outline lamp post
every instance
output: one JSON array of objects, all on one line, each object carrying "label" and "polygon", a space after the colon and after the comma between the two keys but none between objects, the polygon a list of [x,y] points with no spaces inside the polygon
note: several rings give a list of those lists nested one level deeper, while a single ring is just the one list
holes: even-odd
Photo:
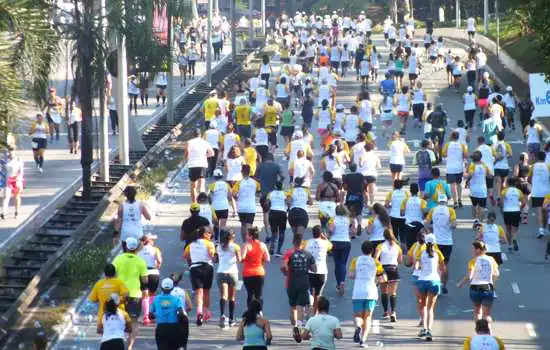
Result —
[{"label": "lamp post", "polygon": [[212,44],[211,40],[212,36],[212,4],[213,0],[208,0],[208,6],[207,29],[207,58],[206,67],[207,83],[210,88],[212,85],[211,77],[212,75]]},{"label": "lamp post", "polygon": [[248,28],[249,36],[249,47],[252,49],[254,45],[254,34],[253,15],[253,0],[249,0],[248,3],[249,7],[248,11],[249,9],[248,15],[249,13],[249,24]]},{"label": "lamp post", "polygon": [[172,18],[170,4],[166,3],[167,8],[166,11],[166,15],[168,23],[167,44],[168,48],[167,67],[167,122],[170,124],[174,124],[174,103],[173,82],[174,78],[173,71],[173,35]]},{"label": "lamp post", "polygon": [[237,55],[236,48],[237,50],[236,39],[236,24],[237,26],[236,19],[236,13],[235,9],[236,5],[236,0],[230,0],[230,14],[231,36],[231,55],[232,65],[235,66],[237,65]]},{"label": "lamp post", "polygon": [[[99,76],[100,82],[99,101],[100,105],[99,109],[100,123],[100,150],[101,148],[100,157],[100,175],[103,181],[109,182],[109,150],[108,127],[108,120],[105,111],[105,104],[106,100],[105,91],[105,64],[101,62]],[[101,28],[100,32],[103,40],[105,40],[106,36],[107,21],[106,18],[106,0],[101,0],[100,7],[100,20]]]},{"label": "lamp post", "polygon": [[495,0],[495,5],[496,25],[496,54],[497,58],[499,57],[500,49],[500,24],[499,5],[499,0]]},{"label": "lamp post", "polygon": [[488,28],[489,24],[488,22],[489,10],[489,0],[484,0],[484,15],[483,19],[484,27],[484,33],[486,36],[488,32]]}]

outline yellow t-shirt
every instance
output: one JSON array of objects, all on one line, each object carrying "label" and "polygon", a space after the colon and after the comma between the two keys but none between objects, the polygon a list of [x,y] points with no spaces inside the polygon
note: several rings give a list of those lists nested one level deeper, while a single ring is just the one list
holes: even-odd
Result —
[{"label": "yellow t-shirt", "polygon": [[251,123],[251,107],[247,105],[240,105],[235,108],[236,118],[236,124],[239,125],[250,125]]},{"label": "yellow t-shirt", "polygon": [[204,113],[205,121],[211,121],[215,116],[216,109],[218,108],[219,104],[217,98],[213,97],[211,97],[204,101]]},{"label": "yellow t-shirt", "polygon": [[148,276],[148,271],[146,263],[144,259],[132,253],[124,253],[119,255],[114,259],[113,264],[116,269],[117,277],[124,282],[129,292],[129,297],[134,298],[141,298],[142,295],[141,290],[141,277]]},{"label": "yellow t-shirt", "polygon": [[245,161],[246,164],[250,165],[250,176],[254,176],[255,174],[257,163],[257,151],[252,147],[248,147],[243,150],[244,154],[243,154]]},{"label": "yellow t-shirt", "polygon": [[119,305],[120,309],[124,310],[124,304],[123,299],[127,296],[129,291],[123,281],[115,277],[116,278],[106,278],[102,279],[95,284],[88,298],[92,302],[98,302],[98,323],[100,323],[103,317],[105,304],[110,298],[113,293],[119,295],[121,298],[121,302]]},{"label": "yellow t-shirt", "polygon": [[277,108],[274,106],[265,105],[264,110],[265,122],[265,126],[268,127],[272,127],[276,126],[277,118]]}]

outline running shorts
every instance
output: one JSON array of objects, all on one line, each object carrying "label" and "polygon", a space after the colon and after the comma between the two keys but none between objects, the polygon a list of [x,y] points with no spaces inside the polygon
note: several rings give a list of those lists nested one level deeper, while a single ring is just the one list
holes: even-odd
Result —
[{"label": "running shorts", "polygon": [[211,289],[213,280],[213,266],[207,263],[203,263],[201,264],[190,268],[191,283],[193,290],[202,289],[207,289],[207,290]]},{"label": "running shorts", "polygon": [[420,294],[427,294],[438,295],[442,292],[441,291],[442,286],[440,281],[422,280],[417,280],[416,285],[417,288]]},{"label": "running shorts", "polygon": [[189,180],[193,182],[206,177],[207,168],[203,167],[192,167],[190,168],[189,169]]},{"label": "running shorts", "polygon": [[223,210],[215,210],[216,217],[219,219],[227,219],[228,217],[229,210],[227,209]]},{"label": "running shorts", "polygon": [[309,289],[304,289],[288,288],[287,291],[288,298],[289,304],[291,307],[302,306],[309,306],[310,304]]},{"label": "running shorts", "polygon": [[544,201],[544,197],[531,197],[531,205],[533,208],[542,207],[542,205]]},{"label": "running shorts", "polygon": [[397,281],[401,280],[400,279],[400,278],[397,265],[383,265],[383,268],[385,273],[387,277],[388,282]]},{"label": "running shorts", "polygon": [[519,227],[519,225],[521,221],[521,213],[520,211],[516,211],[512,212],[505,211],[504,213],[503,211],[503,219],[506,226]]},{"label": "running shorts", "polygon": [[451,245],[442,245],[438,244],[438,248],[439,248],[445,260],[445,263],[448,264],[451,258],[452,250],[453,246]]},{"label": "running shorts", "polygon": [[255,217],[255,213],[238,213],[240,223],[243,224],[253,224]]},{"label": "running shorts", "polygon": [[354,299],[352,300],[353,312],[355,313],[359,313],[368,312],[372,313],[375,307],[376,307],[377,301],[376,299]]},{"label": "running shorts", "polygon": [[494,172],[495,176],[498,176],[503,179],[507,177],[509,174],[509,169],[494,169]]},{"label": "running shorts", "polygon": [[326,285],[327,279],[327,275],[325,274],[309,273],[309,276],[310,290],[314,295],[318,296],[322,295],[323,292]]},{"label": "running shorts", "polygon": [[217,278],[216,276],[218,286],[221,291],[222,284],[226,284],[231,287],[235,287],[238,281],[238,273],[217,273]]},{"label": "running shorts", "polygon": [[451,174],[448,173],[446,176],[447,181],[449,184],[456,183],[461,184],[462,182],[463,177],[463,173]]},{"label": "running shorts", "polygon": [[484,208],[485,208],[487,204],[487,200],[486,196],[485,198],[474,197],[470,196],[471,202],[473,206],[478,206]]},{"label": "running shorts", "polygon": [[482,285],[471,285],[470,288],[469,295],[472,302],[477,305],[490,306],[493,304],[494,298],[494,291],[492,285],[488,284]]},{"label": "running shorts", "polygon": [[390,171],[393,173],[397,173],[402,172],[403,168],[403,165],[401,164],[391,164],[390,162]]},{"label": "running shorts", "polygon": [[502,253],[500,252],[487,252],[486,254],[489,256],[493,257],[493,258],[497,263],[499,265],[503,264],[502,255]]},{"label": "running shorts", "polygon": [[288,221],[290,226],[292,227],[296,227],[300,226],[303,227],[307,227],[309,222],[309,218],[307,213],[304,209],[300,208],[293,208],[289,211],[288,216]]}]

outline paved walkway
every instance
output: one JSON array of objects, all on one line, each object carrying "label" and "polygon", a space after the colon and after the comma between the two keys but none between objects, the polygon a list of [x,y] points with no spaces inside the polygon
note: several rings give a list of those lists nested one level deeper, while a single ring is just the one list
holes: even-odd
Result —
[{"label": "paved walkway", "polygon": [[[17,155],[23,159],[26,184],[22,197],[22,206],[17,218],[14,218],[14,210],[13,205],[8,211],[5,221],[0,221],[0,251],[6,249],[15,238],[23,238],[26,232],[33,232],[40,227],[59,205],[63,204],[63,197],[70,197],[81,184],[81,175],[80,154],[74,155],[69,153],[67,132],[64,127],[59,141],[50,142],[45,154],[44,173],[40,173],[36,170],[32,155],[31,140],[26,134],[29,124],[29,120],[23,120],[19,128],[20,133],[17,137]],[[129,116],[134,120],[139,131],[143,130],[150,120],[165,112],[166,108],[162,106],[157,107],[155,97],[155,89],[150,89],[149,106],[139,106],[137,115],[133,113]],[[174,100],[188,91],[195,81],[201,78],[205,73],[206,66],[204,62],[199,62],[196,67],[197,73],[195,80],[187,80],[187,87],[181,87],[181,79],[176,66],[173,90],[175,95]],[[118,147],[118,137],[110,134],[109,139],[109,147],[114,152]],[[94,147],[98,147],[98,137],[94,134]],[[99,124],[99,118],[94,119],[94,130]],[[231,51],[229,46],[224,49],[224,56]],[[59,80],[56,80],[56,86],[62,93]],[[219,62],[213,62],[214,68]]]},{"label": "paved walkway", "polygon": [[[429,343],[415,339],[418,331],[414,297],[411,289],[409,268],[400,267],[402,281],[399,288],[398,313],[399,320],[395,325],[383,320],[380,305],[375,310],[369,342],[370,347],[393,349],[461,349],[465,337],[473,334],[472,308],[467,288],[460,290],[454,286],[462,278],[471,255],[470,244],[473,238],[470,201],[467,197],[470,191],[464,190],[465,208],[457,210],[459,225],[454,235],[455,241],[450,270],[449,295],[441,297],[437,308],[433,342]],[[532,276],[544,276],[545,266],[542,259],[543,242],[534,238],[535,227],[534,218],[530,216],[530,223],[520,228],[520,252],[512,254],[506,253],[507,257],[498,286],[499,297],[494,306],[494,333],[505,341],[507,349],[527,350],[546,349],[550,347],[550,337],[541,331],[549,322],[544,316],[548,311],[545,294],[549,284],[548,279],[535,280]],[[178,238],[179,226],[189,211],[188,183],[172,183],[158,207],[153,231],[160,236],[157,245],[163,252],[162,277],[174,272],[180,272],[185,268],[181,258],[181,244]],[[271,322],[274,336],[271,349],[283,350],[292,349],[309,349],[309,343],[296,344],[291,337],[291,328],[288,318],[287,298],[284,287],[284,278],[279,269],[281,259],[273,258],[270,264],[266,264],[267,276],[264,288],[264,313]],[[211,293],[213,320],[200,328],[191,323],[188,350],[240,349],[241,345],[234,340],[236,328],[221,330],[217,324],[219,313],[218,299],[219,291],[214,283]],[[351,293],[352,281],[347,282],[345,296],[336,296],[333,269],[333,258],[328,258],[328,283],[324,293],[331,302],[331,313],[341,319],[344,339],[337,342],[336,349],[349,349],[357,347],[351,340],[353,334]],[[440,100],[449,112],[452,127],[456,125],[456,121],[463,118],[461,95],[447,88],[444,71],[432,72],[429,64],[420,78],[430,101]],[[98,348],[99,338],[95,331],[95,323],[84,314],[67,331],[54,349],[58,350],[87,349]],[[379,172],[376,201],[381,203],[391,187],[388,165],[389,155],[386,140],[380,137],[381,124],[377,118],[374,124],[376,128],[378,153],[381,158],[383,167]],[[337,102],[350,107],[360,89],[353,75],[342,79],[338,87]],[[135,349],[156,349],[154,337],[154,327],[141,327]],[[411,127],[413,121],[409,121],[407,139],[411,148],[417,150],[416,140],[422,139],[422,131]],[[317,133],[313,132],[315,139],[314,163],[317,173],[312,186],[312,192],[320,181],[321,172],[317,167],[321,156],[318,144]],[[236,316],[240,316],[245,309],[245,290],[237,294]],[[412,166],[412,154],[407,157],[406,176],[416,179],[416,167]],[[316,204],[309,208],[310,227],[318,223],[318,208]],[[361,242],[367,238],[363,235],[353,242],[350,258],[359,254]],[[380,36],[374,36],[375,43],[387,61],[387,53]],[[285,170],[287,165],[280,147],[274,156]],[[290,248],[292,235],[289,228],[286,233],[284,248]],[[229,218],[228,226],[238,231],[239,225],[235,218]],[[521,144],[513,143],[515,158],[525,147]],[[255,224],[261,227],[261,210],[258,205]],[[191,288],[187,275],[181,283],[185,289]],[[379,94],[371,94],[376,107],[380,98]],[[451,46],[460,55],[466,54],[459,47]],[[476,131],[470,145],[471,149],[480,131]],[[508,140],[518,139],[520,134],[516,131]],[[392,131],[399,127],[395,119]],[[309,229],[305,236],[308,240],[311,236]],[[194,310],[189,317],[194,321]],[[316,129],[315,121],[312,130]]]}]

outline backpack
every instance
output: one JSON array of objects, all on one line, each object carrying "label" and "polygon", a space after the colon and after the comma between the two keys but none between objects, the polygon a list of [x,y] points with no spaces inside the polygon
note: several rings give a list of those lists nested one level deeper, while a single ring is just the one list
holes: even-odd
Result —
[{"label": "backpack", "polygon": [[429,151],[425,150],[421,150],[417,152],[416,157],[416,162],[420,170],[421,169],[431,169],[432,167],[432,163]]}]

